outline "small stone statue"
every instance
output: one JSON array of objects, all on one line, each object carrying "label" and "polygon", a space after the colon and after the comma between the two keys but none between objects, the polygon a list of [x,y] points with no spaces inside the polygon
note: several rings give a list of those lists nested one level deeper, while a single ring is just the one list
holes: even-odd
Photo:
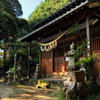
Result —
[{"label": "small stone statue", "polygon": [[42,76],[42,75],[39,68],[39,64],[37,64],[36,69],[34,73],[34,78],[41,78]]},{"label": "small stone statue", "polygon": [[35,73],[38,73],[39,69],[39,65],[38,63],[35,71]]},{"label": "small stone statue", "polygon": [[10,70],[5,73],[9,73],[8,74],[7,78],[8,76],[8,80],[7,84],[12,84],[12,80],[14,72],[12,70],[11,72],[11,68]]},{"label": "small stone statue", "polygon": [[22,69],[23,64],[22,58],[21,55],[17,64],[18,69],[17,67],[18,75],[18,81],[20,82],[21,81],[21,77],[23,69],[23,67]]}]

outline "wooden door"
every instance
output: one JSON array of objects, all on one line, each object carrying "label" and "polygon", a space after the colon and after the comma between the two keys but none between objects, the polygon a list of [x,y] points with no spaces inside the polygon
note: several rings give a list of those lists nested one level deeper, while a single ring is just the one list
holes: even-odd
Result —
[{"label": "wooden door", "polygon": [[52,62],[51,58],[46,58],[48,59],[42,59],[42,73],[47,74],[48,74],[48,75],[52,73]]},{"label": "wooden door", "polygon": [[65,65],[64,52],[64,48],[57,48],[59,49],[55,49],[54,52],[54,72],[65,72]]},{"label": "wooden door", "polygon": [[52,68],[52,62],[51,55],[51,51],[47,52],[42,52],[42,55],[41,59],[42,57],[41,62],[41,71],[43,75],[43,73],[46,74],[51,74],[53,69]]},{"label": "wooden door", "polygon": [[61,57],[55,57],[54,60],[54,72],[65,72],[65,61],[63,56]]}]

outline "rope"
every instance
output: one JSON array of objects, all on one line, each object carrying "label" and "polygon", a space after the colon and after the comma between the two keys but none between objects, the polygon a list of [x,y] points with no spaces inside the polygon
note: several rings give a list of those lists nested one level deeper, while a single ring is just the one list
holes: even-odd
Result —
[{"label": "rope", "polygon": [[[61,35],[59,37],[52,41],[47,43],[36,43],[42,46],[47,46],[54,43],[54,42],[58,40],[63,36],[65,35],[65,32],[66,33],[76,24],[74,24]],[[86,10],[82,17],[76,22],[79,22],[83,17],[84,19],[85,13],[86,15],[87,10]]]}]

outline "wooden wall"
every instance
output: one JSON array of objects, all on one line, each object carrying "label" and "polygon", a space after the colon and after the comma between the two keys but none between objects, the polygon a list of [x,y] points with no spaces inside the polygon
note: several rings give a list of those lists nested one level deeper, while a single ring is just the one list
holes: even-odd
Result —
[{"label": "wooden wall", "polygon": [[[95,53],[94,56],[99,55],[98,58],[100,60],[100,28],[100,22],[97,23],[93,26],[90,27],[91,38],[92,44],[92,51]],[[100,61],[98,62],[99,63],[96,63],[94,68],[95,72],[95,78],[97,79],[98,76],[100,76],[100,65]],[[83,38],[83,41],[85,37],[86,39],[86,35],[85,30],[84,28],[83,30],[81,30],[79,34],[81,35],[78,37],[78,44],[80,44]]]},{"label": "wooden wall", "polygon": [[[68,66],[68,61],[65,61],[64,54],[64,53],[69,51],[70,49],[70,45],[72,42],[73,40],[76,45],[76,50],[78,46],[78,44],[80,44],[86,37],[86,29],[81,30],[78,34],[75,34],[70,36],[66,36],[62,37],[58,42],[57,40],[58,44],[57,48],[53,49],[53,58],[52,60],[51,51],[49,52],[42,52],[41,65],[41,69],[42,73],[48,74],[52,74],[54,72],[63,72],[67,71],[66,66]],[[95,25],[90,27],[91,36],[92,38],[92,49],[95,53],[95,55],[99,54],[100,56],[100,22],[96,24]],[[99,63],[95,64],[96,74],[96,78],[99,74],[100,76],[100,62],[97,62]],[[99,56],[98,59],[100,58]]]},{"label": "wooden wall", "polygon": [[[67,65],[68,67],[68,61],[65,61],[65,57],[64,56],[65,52],[68,52],[70,49],[70,45],[72,42],[73,41],[69,41],[68,38],[68,37],[64,38],[63,38],[59,40],[57,46],[58,44],[57,48],[53,49],[53,60],[52,58],[51,54],[52,55],[51,51],[49,52],[40,52],[42,53],[41,58],[41,72],[45,74],[53,74],[53,72],[57,72],[57,73],[61,72],[65,73],[63,72],[68,71],[66,68]],[[70,38],[74,38],[76,36],[74,35]]]}]

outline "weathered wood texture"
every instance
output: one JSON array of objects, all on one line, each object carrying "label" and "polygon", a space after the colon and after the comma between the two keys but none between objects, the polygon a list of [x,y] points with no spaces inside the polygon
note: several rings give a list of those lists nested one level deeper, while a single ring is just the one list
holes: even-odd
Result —
[{"label": "weathered wood texture", "polygon": [[47,75],[52,74],[52,62],[51,58],[45,58],[47,59],[42,59],[42,63],[41,70],[42,74],[49,74]]},{"label": "weathered wood texture", "polygon": [[63,55],[62,57],[55,57],[54,60],[54,72],[65,72],[65,63]]},{"label": "weathered wood texture", "polygon": [[72,15],[72,16],[68,18],[64,17],[63,20],[60,20],[59,23],[52,24],[50,27],[49,25],[47,29],[47,27],[43,29],[41,29],[41,31],[36,32],[36,33],[29,37],[28,37],[26,41],[30,41],[37,38],[45,36],[47,34],[49,34],[60,29],[62,27],[64,27],[72,24],[78,21],[82,18],[84,18],[89,15],[92,14],[94,14],[96,10],[95,8],[91,9],[85,9],[81,10],[78,14]]},{"label": "weathered wood texture", "polygon": [[[57,41],[57,48],[54,49],[52,54],[52,52],[42,52],[41,61],[42,65],[41,63],[42,67],[41,65],[42,71],[42,73],[51,74],[54,72],[58,72],[56,73],[68,71],[66,68],[68,65],[68,61],[65,61],[64,54],[64,53],[69,51],[70,47],[70,45],[72,42],[73,40],[76,45],[76,50],[79,44],[81,44],[82,41],[87,37],[86,34],[86,24],[85,22],[81,24],[80,30],[78,34],[69,35],[69,37],[67,34],[63,36],[60,40]],[[100,22],[94,23],[96,24],[92,26],[92,24],[94,20],[90,20],[88,24],[89,24],[90,31],[92,39],[92,49],[95,53],[95,55],[98,54],[100,54],[100,37],[99,39],[100,35]],[[55,39],[55,38],[56,36],[57,34],[57,37],[64,32],[62,30],[62,33],[60,29],[59,32],[59,33],[49,37],[44,39],[45,40],[41,42],[45,42],[48,41],[49,38],[49,41],[53,39]],[[96,78],[99,74],[100,76],[100,70],[99,72],[100,68],[99,70],[100,63],[97,63],[95,68],[97,68],[98,69],[96,74]],[[86,56],[85,54],[84,58]],[[54,38],[53,36],[54,36],[55,36]]]}]

